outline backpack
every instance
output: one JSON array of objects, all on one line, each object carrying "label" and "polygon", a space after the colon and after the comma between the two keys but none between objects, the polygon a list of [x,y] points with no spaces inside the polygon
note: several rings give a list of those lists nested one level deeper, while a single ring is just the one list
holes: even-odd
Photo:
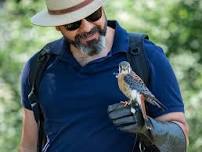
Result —
[{"label": "backpack", "polygon": [[[46,140],[44,131],[43,127],[44,125],[44,121],[43,112],[41,111],[40,104],[37,97],[38,97],[38,90],[40,83],[41,78],[51,58],[52,58],[56,55],[50,53],[46,46],[43,49],[36,53],[36,54],[33,58],[33,60],[31,60],[30,69],[32,69],[29,74],[29,78],[31,86],[31,90],[28,96],[28,97],[30,101],[31,105],[34,115],[34,117],[37,123],[38,127],[38,134],[37,151],[40,152],[42,151],[42,147]],[[147,64],[144,51],[144,39],[149,39],[147,35],[139,33],[129,33],[129,50],[127,54],[127,58],[133,70],[134,71],[140,76],[146,85],[148,85],[149,81],[149,68]]]}]

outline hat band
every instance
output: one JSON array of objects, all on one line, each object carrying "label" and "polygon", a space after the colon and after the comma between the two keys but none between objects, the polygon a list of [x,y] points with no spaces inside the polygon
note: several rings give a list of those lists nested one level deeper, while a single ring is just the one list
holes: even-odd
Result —
[{"label": "hat band", "polygon": [[69,8],[58,10],[52,10],[48,9],[49,14],[54,15],[61,15],[75,11],[91,3],[92,2],[94,1],[92,0],[86,0],[84,1],[79,4]]}]

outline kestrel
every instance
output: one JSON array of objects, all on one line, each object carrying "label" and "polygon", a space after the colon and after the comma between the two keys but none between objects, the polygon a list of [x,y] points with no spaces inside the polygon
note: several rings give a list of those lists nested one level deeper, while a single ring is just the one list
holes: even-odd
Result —
[{"label": "kestrel", "polygon": [[[165,107],[159,100],[155,98],[155,97],[149,90],[146,86],[141,78],[133,71],[132,70],[130,64],[126,61],[122,61],[119,65],[119,72],[116,76],[118,80],[118,85],[120,89],[123,93],[125,95],[129,98],[129,101],[121,102],[124,103],[126,107],[126,105],[130,105],[135,102],[135,104],[138,104],[143,115],[147,129],[151,129],[150,123],[148,122],[148,118],[146,114],[145,101],[146,101],[162,109],[166,108]],[[131,112],[134,113],[135,113],[135,109],[131,106]]]}]

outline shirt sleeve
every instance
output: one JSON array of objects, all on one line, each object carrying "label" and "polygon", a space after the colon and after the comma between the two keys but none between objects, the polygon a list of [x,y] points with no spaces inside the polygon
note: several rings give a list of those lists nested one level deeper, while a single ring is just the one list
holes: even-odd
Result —
[{"label": "shirt sleeve", "polygon": [[182,98],[177,80],[173,70],[171,66],[162,49],[151,42],[152,41],[145,40],[145,52],[148,60],[149,68],[149,72],[150,78],[148,87],[150,90],[155,96],[166,108],[165,110],[162,110],[157,107],[150,104],[148,104],[148,111],[150,116],[155,118],[164,114],[172,112],[184,112],[184,106]]},{"label": "shirt sleeve", "polygon": [[32,110],[30,102],[28,98],[28,95],[31,89],[30,83],[29,82],[29,78],[30,64],[30,60],[26,63],[25,63],[24,67],[21,73],[20,83],[21,87],[21,102],[23,107],[27,109]]}]

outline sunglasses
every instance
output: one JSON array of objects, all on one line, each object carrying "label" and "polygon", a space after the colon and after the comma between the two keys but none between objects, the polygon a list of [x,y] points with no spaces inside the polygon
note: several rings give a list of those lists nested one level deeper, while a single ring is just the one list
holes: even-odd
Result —
[{"label": "sunglasses", "polygon": [[[99,9],[90,15],[85,18],[86,20],[90,22],[94,22],[100,19],[102,15],[102,8],[100,7]],[[63,25],[66,29],[66,30],[71,31],[75,30],[79,28],[81,24],[81,20],[74,22],[69,24]]]}]

